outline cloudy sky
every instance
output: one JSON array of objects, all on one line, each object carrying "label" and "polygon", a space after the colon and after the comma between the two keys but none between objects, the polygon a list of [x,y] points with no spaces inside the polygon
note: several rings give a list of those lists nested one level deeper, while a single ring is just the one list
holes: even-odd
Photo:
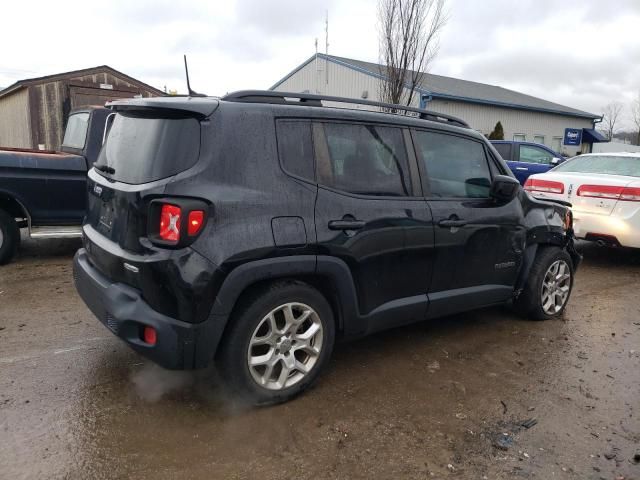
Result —
[{"label": "cloudy sky", "polygon": [[[324,13],[329,12],[329,50],[331,54],[377,62],[376,0],[229,0],[221,1],[115,0],[96,2],[90,0],[44,1],[22,0],[4,4],[0,34],[0,87],[5,87],[19,79],[106,64],[159,88],[185,90],[181,54],[188,53],[192,85],[195,90],[213,95],[244,88],[267,88],[314,53],[314,41],[317,36],[324,47]],[[640,90],[640,0],[618,0],[606,2],[597,0],[447,0],[449,20],[440,41],[440,51],[429,72],[503,86],[597,114],[610,101],[619,101],[625,105],[625,126],[630,126],[628,106]]]}]

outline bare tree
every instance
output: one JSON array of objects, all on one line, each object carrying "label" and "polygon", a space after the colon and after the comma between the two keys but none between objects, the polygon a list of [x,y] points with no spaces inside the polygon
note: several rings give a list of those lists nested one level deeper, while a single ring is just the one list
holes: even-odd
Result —
[{"label": "bare tree", "polygon": [[380,59],[382,64],[386,65],[386,71],[381,72],[384,78],[380,83],[380,99],[385,102],[410,106],[414,98],[415,90],[420,84],[429,65],[438,52],[438,37],[447,20],[444,10],[445,0],[379,0],[378,11],[380,46]]},{"label": "bare tree", "polygon": [[603,115],[602,126],[605,134],[610,141],[613,137],[616,131],[616,126],[619,117],[622,110],[623,106],[620,102],[612,102],[603,107]]},{"label": "bare tree", "polygon": [[633,101],[631,107],[632,119],[635,125],[637,134],[636,137],[636,145],[640,145],[640,90],[637,96]]}]

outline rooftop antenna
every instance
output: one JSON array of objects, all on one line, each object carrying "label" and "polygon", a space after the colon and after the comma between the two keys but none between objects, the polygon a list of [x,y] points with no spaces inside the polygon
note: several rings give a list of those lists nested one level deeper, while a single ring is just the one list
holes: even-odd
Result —
[{"label": "rooftop antenna", "polygon": [[182,56],[184,56],[184,62],[186,78],[187,85],[188,91],[188,95],[191,96],[198,97],[202,97],[206,95],[202,94],[196,92],[191,89],[188,70],[187,59],[186,54]]},{"label": "rooftop antenna", "polygon": [[320,93],[319,90],[318,80],[320,68],[319,69],[318,56],[318,39],[316,36],[315,41],[315,92],[316,94]]},{"label": "rooftop antenna", "polygon": [[[329,45],[329,35],[328,10],[326,10],[325,29],[325,55],[328,57]],[[328,68],[329,64],[328,62],[328,58],[327,59],[326,57],[325,62],[326,83],[328,86],[328,75],[329,77]]]}]

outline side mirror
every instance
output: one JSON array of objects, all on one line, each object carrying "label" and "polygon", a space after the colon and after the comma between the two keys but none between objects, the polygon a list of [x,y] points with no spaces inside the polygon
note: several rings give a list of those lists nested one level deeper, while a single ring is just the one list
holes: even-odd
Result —
[{"label": "side mirror", "polygon": [[490,190],[490,197],[497,201],[507,203],[514,199],[517,195],[521,187],[520,183],[516,179],[509,176],[502,175],[498,175],[494,177]]},{"label": "side mirror", "polygon": [[557,157],[553,157],[550,162],[550,164],[555,166],[560,164],[561,162],[562,164],[562,159],[561,159]]}]

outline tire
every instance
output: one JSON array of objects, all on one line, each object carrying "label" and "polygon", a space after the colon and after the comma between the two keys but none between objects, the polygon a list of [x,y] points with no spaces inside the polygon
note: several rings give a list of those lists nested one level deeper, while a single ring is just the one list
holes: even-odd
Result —
[{"label": "tire", "polygon": [[573,285],[574,277],[574,268],[571,258],[567,252],[559,247],[547,246],[539,251],[531,267],[529,278],[525,287],[514,303],[515,310],[524,317],[533,320],[546,320],[562,315],[569,300]]},{"label": "tire", "polygon": [[[242,297],[239,310],[232,315],[229,328],[222,340],[218,357],[219,370],[222,377],[235,393],[239,394],[243,400],[255,405],[270,405],[290,400],[307,389],[315,382],[331,356],[335,337],[335,323],[331,307],[322,294],[305,283],[291,281],[274,283]],[[249,365],[250,360],[256,363],[253,367]],[[284,369],[290,369],[288,376]]]},{"label": "tire", "polygon": [[20,239],[20,233],[14,218],[13,218],[3,210],[0,210],[0,265],[8,263],[13,257],[17,251]]}]

